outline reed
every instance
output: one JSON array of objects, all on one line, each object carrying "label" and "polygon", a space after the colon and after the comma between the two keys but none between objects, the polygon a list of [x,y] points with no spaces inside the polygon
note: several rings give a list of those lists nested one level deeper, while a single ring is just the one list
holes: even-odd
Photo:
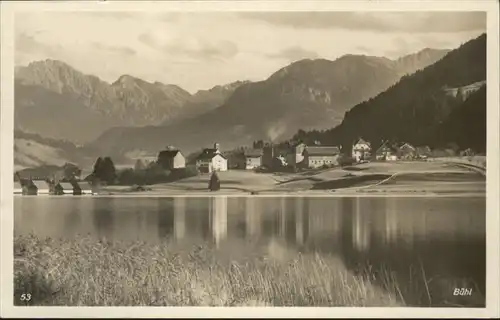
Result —
[{"label": "reed", "polygon": [[[15,304],[74,306],[352,306],[404,306],[406,302],[400,287],[393,277],[385,277],[382,287],[370,274],[356,275],[346,269],[342,262],[333,256],[314,254],[298,254],[286,259],[277,259],[264,255],[247,259],[218,259],[215,248],[209,244],[203,246],[195,245],[185,250],[178,250],[168,239],[163,243],[129,242],[100,240],[87,236],[77,236],[73,239],[40,238],[33,235],[15,237],[14,246],[15,255],[14,260]],[[29,292],[32,298],[29,302],[21,301],[20,296]]]}]

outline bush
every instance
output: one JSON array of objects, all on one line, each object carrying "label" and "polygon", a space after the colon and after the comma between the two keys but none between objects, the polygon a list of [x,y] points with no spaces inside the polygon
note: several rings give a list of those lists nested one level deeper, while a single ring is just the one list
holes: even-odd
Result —
[{"label": "bush", "polygon": [[339,157],[338,162],[340,166],[347,166],[351,165],[355,163],[355,159],[351,156],[344,155]]},{"label": "bush", "polygon": [[195,167],[188,167],[180,169],[175,169],[171,171],[162,169],[158,166],[154,165],[142,170],[126,169],[121,172],[118,178],[119,184],[124,185],[148,185],[160,183],[165,183],[174,181],[198,175]]}]

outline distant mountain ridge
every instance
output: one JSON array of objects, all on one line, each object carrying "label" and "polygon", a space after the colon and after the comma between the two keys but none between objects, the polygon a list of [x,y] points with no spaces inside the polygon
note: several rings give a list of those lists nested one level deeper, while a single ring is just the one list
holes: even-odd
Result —
[{"label": "distant mountain ridge", "polygon": [[427,50],[395,60],[386,58],[357,55],[345,55],[333,61],[322,59],[307,59],[298,61],[279,70],[263,81],[240,84],[221,106],[204,113],[168,125],[139,128],[114,128],[107,131],[91,144],[95,148],[118,154],[132,150],[157,150],[168,143],[190,152],[217,141],[225,148],[231,148],[242,145],[248,145],[254,140],[262,139],[276,141],[292,136],[299,129],[330,128],[340,123],[349,109],[359,103],[373,97],[392,86],[403,76],[414,72],[443,58],[450,50]]},{"label": "distant mountain ridge", "polygon": [[222,89],[218,87],[211,89],[215,92],[205,102],[202,97],[208,95],[201,92],[193,95],[178,86],[157,82],[151,83],[129,75],[124,75],[111,84],[101,80],[96,76],[84,74],[61,61],[46,59],[48,60],[33,62],[26,66],[18,66],[15,70],[15,128],[28,132],[37,133],[43,136],[83,143],[93,140],[105,130],[115,126],[146,126],[172,121],[176,118],[199,113],[195,106],[200,105],[209,109],[215,104],[221,104],[241,82],[227,85]]}]

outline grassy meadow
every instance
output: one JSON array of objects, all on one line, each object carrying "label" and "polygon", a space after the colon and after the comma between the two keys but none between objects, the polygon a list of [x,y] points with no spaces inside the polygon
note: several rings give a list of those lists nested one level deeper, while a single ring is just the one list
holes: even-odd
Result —
[{"label": "grassy meadow", "polygon": [[[128,242],[100,240],[87,236],[78,236],[74,239],[41,238],[31,235],[14,237],[14,282],[15,305],[126,306],[348,306],[352,307],[365,306],[463,306],[460,301],[448,302],[436,295],[438,301],[433,301],[436,289],[451,288],[458,284],[453,280],[427,282],[424,272],[420,279],[414,279],[412,284],[399,283],[392,272],[366,272],[356,276],[345,268],[341,260],[333,256],[313,253],[282,255],[278,258],[271,252],[245,257],[241,254],[221,259],[212,244],[197,245],[181,250],[168,240],[161,243]],[[31,302],[22,302],[20,298],[22,293],[31,293]],[[464,300],[471,304],[471,296]],[[437,284],[441,287],[432,289]]]}]

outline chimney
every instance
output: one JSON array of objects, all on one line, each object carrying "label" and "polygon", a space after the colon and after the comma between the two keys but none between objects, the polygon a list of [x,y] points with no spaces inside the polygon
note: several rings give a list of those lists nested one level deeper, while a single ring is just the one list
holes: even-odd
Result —
[{"label": "chimney", "polygon": [[214,149],[219,150],[220,146],[219,143],[214,143]]}]

